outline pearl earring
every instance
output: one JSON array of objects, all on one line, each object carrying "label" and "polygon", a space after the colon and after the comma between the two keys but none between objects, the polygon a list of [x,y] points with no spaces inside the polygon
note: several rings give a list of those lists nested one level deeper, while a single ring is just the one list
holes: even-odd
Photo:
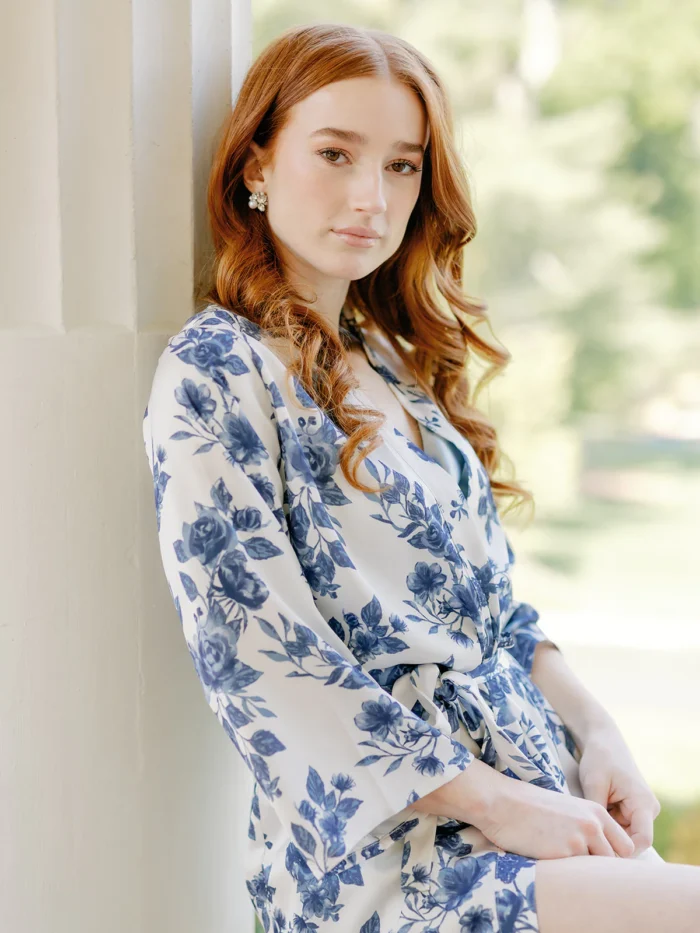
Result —
[{"label": "pearl earring", "polygon": [[252,192],[247,205],[252,208],[256,208],[263,212],[265,211],[268,199],[266,192]]}]

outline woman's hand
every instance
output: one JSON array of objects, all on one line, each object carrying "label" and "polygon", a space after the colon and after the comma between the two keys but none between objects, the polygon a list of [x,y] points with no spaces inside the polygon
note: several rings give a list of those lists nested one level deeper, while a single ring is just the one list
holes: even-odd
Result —
[{"label": "woman's hand", "polygon": [[[486,804],[477,810],[473,821],[488,839],[507,851],[537,859],[560,858],[582,855],[629,857],[634,854],[633,843],[624,830],[599,803],[573,795],[539,787],[534,784],[494,772],[491,796],[486,798]],[[473,763],[463,774],[467,775],[478,761]]]},{"label": "woman's hand", "polygon": [[539,787],[534,784],[501,773],[477,758],[462,772],[450,781],[411,805],[416,809],[467,822],[479,828],[488,839],[504,850],[531,858],[562,858],[577,855],[595,855],[628,857],[634,854],[634,845],[625,831],[600,804],[572,794]]},{"label": "woman's hand", "polygon": [[624,828],[635,845],[635,855],[648,848],[653,844],[653,822],[660,812],[661,805],[641,774],[619,729],[612,721],[594,729],[586,737],[579,764],[579,778],[584,797],[602,805],[619,825]]}]

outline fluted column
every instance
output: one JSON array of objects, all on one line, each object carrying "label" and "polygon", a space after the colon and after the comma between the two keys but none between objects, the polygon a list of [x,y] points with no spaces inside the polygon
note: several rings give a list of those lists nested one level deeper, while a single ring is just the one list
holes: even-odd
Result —
[{"label": "fluted column", "polygon": [[208,247],[204,195],[214,139],[248,64],[251,47],[249,1],[183,0],[24,0],[4,7],[0,19],[0,367],[4,420],[0,483],[0,913],[0,927],[14,933],[215,933],[253,930],[253,917],[243,880],[242,849],[247,831],[249,775],[203,699],[160,565],[151,485],[141,435],[141,423],[153,369],[166,340],[193,311],[193,285]]}]

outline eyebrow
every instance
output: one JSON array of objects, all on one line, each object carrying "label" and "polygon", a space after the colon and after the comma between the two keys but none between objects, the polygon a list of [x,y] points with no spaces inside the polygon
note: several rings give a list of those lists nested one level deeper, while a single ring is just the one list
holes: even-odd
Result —
[{"label": "eyebrow", "polygon": [[[310,138],[325,135],[335,136],[344,140],[350,143],[355,143],[359,145],[366,145],[369,141],[367,136],[358,132],[329,126],[321,128],[310,134]],[[425,149],[422,145],[401,140],[394,142],[393,147],[402,152],[419,154],[424,155]]]}]

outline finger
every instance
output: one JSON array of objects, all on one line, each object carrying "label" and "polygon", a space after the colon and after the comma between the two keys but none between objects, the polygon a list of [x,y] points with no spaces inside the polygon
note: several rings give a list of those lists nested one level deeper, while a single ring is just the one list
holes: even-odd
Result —
[{"label": "finger", "polygon": [[592,855],[615,857],[616,853],[603,832],[601,827],[601,832],[596,834],[595,838],[588,843],[589,854]]},{"label": "finger", "polygon": [[607,809],[610,788],[609,782],[601,780],[592,780],[589,778],[586,782],[584,790],[584,795],[586,799],[596,802]]},{"label": "finger", "polygon": [[604,832],[606,836],[616,853],[623,857],[628,857],[635,853],[635,846],[633,841],[625,830],[610,816],[606,815],[603,826]]},{"label": "finger", "polygon": [[650,811],[647,807],[641,806],[633,811],[630,824],[629,835],[635,846],[635,851],[638,852],[650,847],[653,841],[653,818]]},{"label": "finger", "polygon": [[629,837],[629,823],[622,819],[617,817],[616,814],[611,814],[611,816],[615,821],[625,832]]},{"label": "finger", "polygon": [[613,819],[621,826],[624,828],[628,828],[630,824],[630,820],[625,817],[618,807],[614,807],[608,810],[608,812]]}]

